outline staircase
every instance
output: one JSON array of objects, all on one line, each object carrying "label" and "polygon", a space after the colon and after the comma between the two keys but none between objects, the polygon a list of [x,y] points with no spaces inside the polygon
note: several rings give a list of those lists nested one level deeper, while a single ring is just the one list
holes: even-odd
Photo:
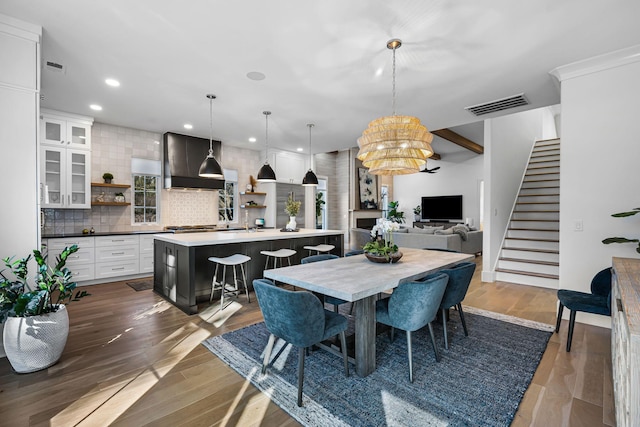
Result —
[{"label": "staircase", "polygon": [[560,139],[536,141],[521,186],[510,220],[496,268],[496,280],[557,289],[559,274],[559,205],[560,175]]}]

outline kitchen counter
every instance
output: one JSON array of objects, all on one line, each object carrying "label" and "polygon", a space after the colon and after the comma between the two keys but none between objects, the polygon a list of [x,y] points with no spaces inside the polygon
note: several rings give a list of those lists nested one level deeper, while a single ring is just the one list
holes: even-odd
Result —
[{"label": "kitchen counter", "polygon": [[256,231],[239,231],[235,230],[231,231],[204,232],[192,233],[163,234],[156,237],[156,239],[171,243],[189,247],[236,243],[244,243],[246,242],[297,239],[307,237],[330,236],[338,234],[344,235],[345,231],[335,230],[301,229],[296,232],[283,232],[277,229],[260,229]]},{"label": "kitchen counter", "polygon": [[171,231],[157,230],[141,230],[137,231],[123,231],[103,232],[87,233],[87,234],[80,232],[63,233],[43,234],[41,236],[42,239],[56,238],[75,237],[87,237],[102,236],[125,235],[154,234],[161,233],[172,233]]},{"label": "kitchen counter", "polygon": [[[229,231],[165,234],[154,234],[154,290],[186,313],[193,314],[198,313],[198,303],[208,302],[211,290],[211,283],[215,267],[214,263],[208,261],[209,257],[225,257],[234,254],[243,254],[250,257],[245,269],[249,290],[252,291],[252,280],[263,277],[266,258],[261,252],[266,250],[273,251],[284,248],[291,249],[297,252],[291,258],[291,264],[299,264],[301,259],[309,255],[309,251],[303,246],[326,244],[334,245],[332,253],[339,256],[343,255],[344,237],[345,231],[335,230],[300,229],[296,232],[282,232],[277,229],[262,229],[258,231]],[[215,294],[213,304],[219,304],[219,295]],[[247,301],[240,296],[240,301],[243,305]],[[227,274],[227,281],[232,275],[230,270]],[[223,276],[220,270],[219,279]]]}]

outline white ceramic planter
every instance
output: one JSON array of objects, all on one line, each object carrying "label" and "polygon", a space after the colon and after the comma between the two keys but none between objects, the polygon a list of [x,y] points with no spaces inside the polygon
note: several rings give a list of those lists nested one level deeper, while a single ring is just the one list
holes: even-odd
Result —
[{"label": "white ceramic planter", "polygon": [[68,313],[65,306],[61,305],[56,312],[30,317],[10,317],[5,320],[3,342],[6,355],[15,371],[19,373],[26,373],[33,372],[50,367],[58,361],[65,346],[69,330],[69,322]]}]

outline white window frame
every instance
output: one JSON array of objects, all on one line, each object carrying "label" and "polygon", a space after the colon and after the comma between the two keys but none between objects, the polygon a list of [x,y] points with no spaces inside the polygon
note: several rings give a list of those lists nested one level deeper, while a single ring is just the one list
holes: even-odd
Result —
[{"label": "white window frame", "polygon": [[[143,159],[137,158],[131,158],[131,169],[132,173],[131,180],[132,184],[131,191],[131,222],[132,226],[157,225],[161,223],[160,212],[161,214],[161,190],[162,186],[161,175],[161,162],[158,160]],[[136,176],[153,177],[156,179],[155,198],[155,210],[156,212],[155,221],[151,222],[137,222],[135,215],[136,208],[135,199],[136,188],[135,187],[135,180]],[[146,205],[141,208],[147,209]]]},{"label": "white window frame", "polygon": [[[218,214],[218,223],[223,224],[235,224],[239,223],[239,199],[238,176],[238,170],[232,170],[224,169],[223,171],[225,182],[225,189],[218,190],[219,193],[217,210]],[[230,193],[232,199],[230,208],[234,217],[230,220],[224,217],[225,196],[223,195]],[[231,191],[228,193],[227,191],[231,186]]]}]

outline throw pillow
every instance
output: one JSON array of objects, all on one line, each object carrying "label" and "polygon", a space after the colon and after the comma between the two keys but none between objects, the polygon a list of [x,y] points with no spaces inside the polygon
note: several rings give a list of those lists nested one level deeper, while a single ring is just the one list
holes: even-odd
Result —
[{"label": "throw pillow", "polygon": [[449,228],[447,229],[439,230],[435,230],[435,233],[433,234],[440,235],[449,235],[453,234],[453,228]]},{"label": "throw pillow", "polygon": [[409,232],[415,234],[434,234],[434,232],[437,231],[433,228],[423,228],[425,229],[419,228],[412,228],[414,229],[409,229]]}]

